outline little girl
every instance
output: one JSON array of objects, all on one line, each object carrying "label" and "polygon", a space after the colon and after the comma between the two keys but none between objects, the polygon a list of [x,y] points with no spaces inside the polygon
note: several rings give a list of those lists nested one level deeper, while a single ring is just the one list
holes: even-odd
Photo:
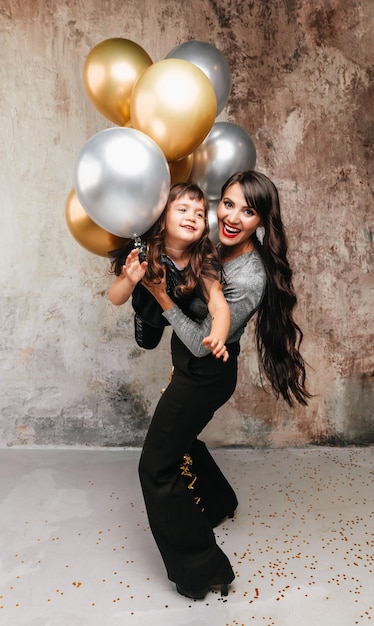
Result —
[{"label": "little girl", "polygon": [[228,357],[225,344],[230,325],[230,312],[222,291],[223,275],[217,253],[208,236],[209,230],[208,216],[209,204],[205,195],[198,186],[186,183],[177,183],[172,186],[165,209],[155,224],[144,236],[146,243],[146,254],[136,247],[129,252],[129,245],[112,253],[114,258],[112,266],[117,278],[109,290],[109,300],[116,305],[123,305],[131,296],[135,315],[135,336],[138,344],[145,349],[152,349],[157,345],[168,322],[162,315],[163,310],[146,288],[141,283],[142,278],[159,283],[166,267],[167,290],[170,296],[189,317],[195,321],[203,320],[209,312],[212,319],[210,334],[203,339],[203,343],[215,356],[226,361]]}]

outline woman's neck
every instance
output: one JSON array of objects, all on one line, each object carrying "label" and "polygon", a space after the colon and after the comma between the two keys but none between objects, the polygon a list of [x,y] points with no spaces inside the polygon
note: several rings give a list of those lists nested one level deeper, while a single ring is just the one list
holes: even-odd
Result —
[{"label": "woman's neck", "polygon": [[246,245],[232,246],[221,246],[220,248],[222,260],[223,262],[227,262],[231,261],[240,256],[246,253],[251,252],[255,250],[255,244],[251,241],[247,241]]}]

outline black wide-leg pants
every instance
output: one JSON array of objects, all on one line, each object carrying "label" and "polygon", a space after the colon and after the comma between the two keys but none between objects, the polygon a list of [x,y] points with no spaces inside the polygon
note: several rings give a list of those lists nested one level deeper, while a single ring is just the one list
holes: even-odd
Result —
[{"label": "black wide-leg pants", "polygon": [[186,475],[186,480],[188,487],[193,489],[195,500],[207,518],[212,528],[216,527],[228,516],[232,517],[238,505],[238,501],[235,492],[216,463],[203,441],[196,439],[188,450],[188,461],[192,464],[188,467],[190,476]]},{"label": "black wide-leg pants", "polygon": [[235,390],[237,378],[237,359],[239,352],[239,343],[228,344],[230,356],[226,363],[210,355],[196,359],[173,332],[172,339],[173,377],[158,403],[145,440],[139,464],[139,474],[148,516],[151,529],[165,564],[169,579],[191,593],[197,592],[212,584],[227,583],[233,581],[234,575],[228,558],[217,545],[209,518],[195,502],[195,492],[189,489],[180,468],[184,454],[189,451],[206,473],[202,482],[202,498],[205,492],[210,502],[210,509],[215,508],[209,493],[209,483],[219,500],[214,515],[223,517],[237,506],[236,496],[202,442],[198,442],[197,437],[213,416],[214,412],[227,401]]}]

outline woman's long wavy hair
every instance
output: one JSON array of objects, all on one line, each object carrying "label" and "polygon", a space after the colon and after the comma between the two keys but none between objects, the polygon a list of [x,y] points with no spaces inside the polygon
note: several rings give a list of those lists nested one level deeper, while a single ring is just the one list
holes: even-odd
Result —
[{"label": "woman's long wavy hair", "polygon": [[267,283],[264,295],[258,310],[255,325],[255,335],[261,373],[266,376],[277,396],[281,395],[291,407],[295,399],[304,406],[311,396],[305,386],[306,374],[304,361],[299,350],[304,335],[293,317],[293,311],[297,303],[297,299],[292,282],[292,271],[287,258],[288,243],[281,217],[279,197],[276,187],[268,177],[259,172],[251,170],[234,174],[223,186],[221,197],[223,197],[230,186],[239,183],[247,203],[260,215],[265,231],[262,245],[255,234],[251,237],[263,261],[267,277]]},{"label": "woman's long wavy hair", "polygon": [[[209,207],[209,200],[200,187],[194,184],[181,182],[172,184],[165,208],[156,222],[141,238],[147,242],[148,251],[147,255],[148,267],[146,273],[147,278],[154,280],[160,279],[163,274],[162,255],[165,255],[166,216],[170,206],[175,200],[179,200],[186,196],[190,199],[202,202],[204,213],[205,227],[201,238],[189,246],[190,260],[184,271],[184,282],[175,289],[182,294],[189,293],[199,286],[204,293],[202,278],[221,280],[222,272],[218,253],[215,247],[209,239],[209,223],[208,219]],[[113,259],[111,264],[112,272],[119,277],[126,258],[133,246],[133,241],[123,247],[110,253]]]}]

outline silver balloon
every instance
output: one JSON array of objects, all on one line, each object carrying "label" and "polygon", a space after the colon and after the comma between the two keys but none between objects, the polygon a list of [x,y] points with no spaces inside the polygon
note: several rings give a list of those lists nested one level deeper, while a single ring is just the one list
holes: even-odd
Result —
[{"label": "silver balloon", "polygon": [[224,56],[216,47],[205,41],[194,40],[187,41],[177,46],[170,51],[165,58],[174,58],[189,61],[201,69],[206,75],[212,83],[215,93],[217,101],[217,116],[222,111],[230,95],[232,80],[229,64]]},{"label": "silver balloon", "polygon": [[210,132],[193,154],[193,165],[190,180],[203,188],[209,198],[215,199],[220,197],[222,186],[230,176],[239,171],[254,169],[256,162],[256,148],[249,134],[242,128],[232,123],[224,122],[216,122]]},{"label": "silver balloon", "polygon": [[81,151],[76,162],[74,186],[80,203],[94,222],[108,232],[123,238],[132,238],[145,232],[152,226],[164,209],[170,188],[170,170],[166,159],[162,151],[152,139],[140,131],[129,128],[116,127],[107,129],[99,132],[89,139]]},{"label": "silver balloon", "polygon": [[210,239],[215,246],[219,243],[219,234],[218,225],[217,212],[219,200],[210,200],[210,208],[208,214],[209,230],[210,228],[209,237]]}]

